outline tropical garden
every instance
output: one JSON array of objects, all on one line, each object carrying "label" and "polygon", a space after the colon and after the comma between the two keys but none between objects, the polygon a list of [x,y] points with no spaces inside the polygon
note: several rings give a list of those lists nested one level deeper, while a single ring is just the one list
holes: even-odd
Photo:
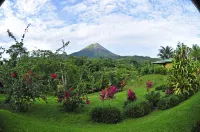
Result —
[{"label": "tropical garden", "polygon": [[[28,51],[24,45],[23,40],[25,39],[26,31],[30,25],[28,25],[20,41],[18,41],[12,32],[8,30],[8,36],[13,40],[14,44],[7,49],[0,47],[0,127],[0,131],[5,132],[53,132],[57,131],[61,132],[70,131],[130,131],[145,132],[143,131],[164,132],[174,131],[176,132],[191,131],[196,132],[200,131],[200,106],[199,102],[200,98],[200,94],[198,90],[200,86],[199,75],[200,47],[195,45],[191,48],[183,43],[178,43],[176,49],[161,46],[158,55],[161,59],[165,59],[174,58],[170,68],[165,68],[161,65],[153,65],[151,61],[143,62],[139,62],[130,57],[126,57],[118,59],[104,58],[99,58],[93,59],[85,57],[76,57],[70,56],[65,52],[42,50],[38,50]],[[10,55],[9,59],[2,58],[4,53]],[[70,44],[63,41],[63,46]]]}]

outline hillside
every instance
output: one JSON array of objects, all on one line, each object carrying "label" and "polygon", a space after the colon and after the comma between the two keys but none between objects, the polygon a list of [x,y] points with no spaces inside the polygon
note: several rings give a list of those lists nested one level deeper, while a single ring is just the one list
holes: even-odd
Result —
[{"label": "hillside", "polygon": [[[122,132],[126,131],[147,132],[189,132],[194,124],[200,117],[200,106],[199,102],[200,98],[200,91],[194,95],[194,96],[175,107],[170,109],[164,110],[156,110],[149,114],[145,116],[140,118],[130,119],[126,119],[122,122],[115,125],[111,124],[95,123],[90,120],[89,114],[91,109],[96,106],[100,106],[104,104],[99,98],[99,93],[93,93],[88,96],[91,101],[91,105],[88,105],[79,112],[75,113],[63,113],[60,108],[60,104],[56,103],[56,98],[48,97],[48,101],[49,105],[44,103],[43,101],[36,102],[30,109],[28,113],[14,113],[8,110],[4,109],[0,109],[0,131],[5,132],[20,132],[24,131],[31,132],[53,132],[57,131],[62,132],[70,131],[77,132],[83,131],[92,132],[106,132],[115,131]],[[137,96],[138,100],[143,100],[145,93],[145,84],[137,81],[136,83],[127,85],[125,89],[130,88],[134,90]],[[157,86],[164,83],[166,77],[162,75],[147,75],[140,78],[145,82],[148,80],[153,79],[155,85],[153,86],[152,90]],[[116,99],[112,100],[111,105],[119,108],[123,108],[123,103],[126,98],[127,94],[127,90],[116,94]],[[3,102],[4,95],[0,95],[0,102]]]}]

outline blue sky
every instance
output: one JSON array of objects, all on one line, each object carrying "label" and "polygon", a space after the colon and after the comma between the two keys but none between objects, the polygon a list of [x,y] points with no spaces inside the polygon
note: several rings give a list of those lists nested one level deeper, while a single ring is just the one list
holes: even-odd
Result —
[{"label": "blue sky", "polygon": [[0,46],[7,48],[15,42],[7,36],[6,30],[10,29],[19,40],[25,28],[28,23],[32,23],[24,40],[24,45],[28,50],[43,49],[56,51],[55,50],[62,46],[62,38],[66,41],[71,41],[70,45],[66,49],[67,53],[70,53],[78,51],[90,44],[95,43],[99,43],[106,48],[115,53],[121,55],[139,55],[155,57],[157,56],[159,47],[168,45],[176,48],[178,41],[183,42],[189,46],[193,44],[200,44],[200,14],[190,0],[6,0],[0,9]]}]

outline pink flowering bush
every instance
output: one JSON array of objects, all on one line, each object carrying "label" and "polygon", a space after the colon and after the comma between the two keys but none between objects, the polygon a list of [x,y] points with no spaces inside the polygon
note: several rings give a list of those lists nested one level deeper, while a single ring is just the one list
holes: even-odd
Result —
[{"label": "pink flowering bush", "polygon": [[134,101],[136,101],[137,98],[135,93],[130,89],[128,89],[128,92],[127,99],[124,103],[124,107],[125,107],[130,103]]},{"label": "pink flowering bush", "polygon": [[137,98],[134,92],[130,89],[128,91],[128,98],[126,98],[130,101],[135,101]]},{"label": "pink flowering bush", "polygon": [[117,91],[116,90],[116,86],[111,86],[105,89],[106,90],[103,89],[100,94],[100,99],[103,101],[107,99],[109,100],[114,98],[114,96]]},{"label": "pink flowering bush", "polygon": [[148,93],[151,87],[152,89],[152,83],[149,79],[146,84],[146,89]]}]

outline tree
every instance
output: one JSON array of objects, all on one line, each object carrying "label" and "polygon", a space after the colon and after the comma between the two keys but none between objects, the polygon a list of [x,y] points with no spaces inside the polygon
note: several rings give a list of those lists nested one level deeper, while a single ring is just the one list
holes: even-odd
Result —
[{"label": "tree", "polygon": [[179,43],[175,52],[174,59],[172,64],[172,68],[170,69],[169,80],[169,84],[170,88],[172,88],[175,94],[180,94],[184,95],[189,96],[198,91],[199,83],[197,75],[197,64],[191,57],[191,48],[188,47],[182,43]]},{"label": "tree", "polygon": [[159,48],[159,52],[158,56],[162,59],[168,59],[173,57],[173,48],[168,46],[164,47],[162,45],[160,50]]},{"label": "tree", "polygon": [[195,43],[192,47],[192,54],[191,52],[192,58],[193,56],[196,61],[199,60],[200,60],[200,47],[196,44]]}]

